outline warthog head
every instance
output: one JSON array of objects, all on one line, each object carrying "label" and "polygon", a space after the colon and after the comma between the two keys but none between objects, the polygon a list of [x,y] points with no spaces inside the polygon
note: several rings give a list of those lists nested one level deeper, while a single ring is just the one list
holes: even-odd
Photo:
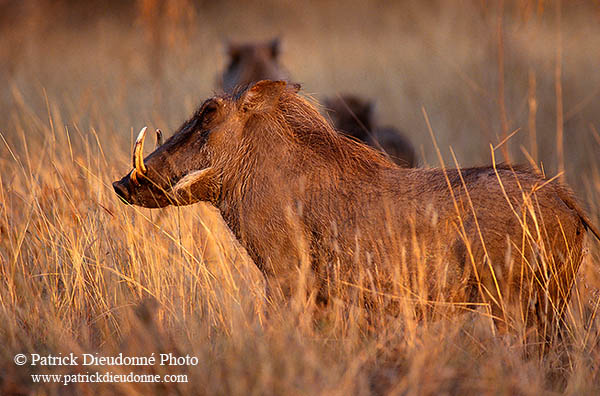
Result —
[{"label": "warthog head", "polygon": [[417,159],[416,152],[412,143],[404,134],[394,127],[380,127],[376,121],[373,102],[357,95],[343,95],[338,97],[325,99],[325,108],[336,130],[356,138],[385,153],[397,164],[402,167],[416,167]]},{"label": "warthog head", "polygon": [[373,103],[370,101],[354,95],[343,95],[339,97],[326,99],[324,103],[327,113],[336,129],[337,130],[344,133],[366,142],[370,136],[374,127],[373,112],[374,114]]},{"label": "warthog head", "polygon": [[277,38],[268,42],[236,44],[232,43],[228,44],[227,53],[229,58],[227,66],[221,77],[219,84],[225,92],[232,92],[238,87],[245,86],[251,83],[267,79],[274,80],[282,80],[288,78],[286,72],[279,62],[280,48],[280,42]]},{"label": "warthog head", "polygon": [[230,161],[231,157],[238,154],[239,145],[246,137],[244,127],[253,116],[266,112],[275,104],[285,89],[299,90],[299,86],[287,84],[282,81],[263,81],[255,84],[252,88],[239,93],[221,97],[214,97],[205,101],[189,120],[184,123],[166,142],[162,143],[162,133],[157,129],[157,148],[144,159],[143,150],[147,130],[145,126],[138,135],[133,152],[133,169],[120,180],[113,183],[114,190],[125,202],[149,208],[158,208],[170,205],[186,205],[201,201],[215,202],[220,193],[223,170]]}]

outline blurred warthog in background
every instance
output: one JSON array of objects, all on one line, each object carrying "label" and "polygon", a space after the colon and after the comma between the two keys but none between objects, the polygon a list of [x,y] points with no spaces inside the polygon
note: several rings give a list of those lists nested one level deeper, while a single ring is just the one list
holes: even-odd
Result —
[{"label": "blurred warthog in background", "polygon": [[288,74],[279,62],[280,50],[280,40],[277,38],[267,42],[253,43],[227,43],[228,63],[225,70],[219,79],[218,84],[225,92],[231,92],[237,87],[244,87],[251,83],[266,79],[277,80],[283,80],[288,79]]},{"label": "blurred warthog in background", "polygon": [[144,159],[142,154],[146,128],[141,131],[135,146],[132,171],[113,185],[116,192],[126,203],[152,208],[206,201],[218,208],[224,219],[266,278],[272,298],[285,300],[307,288],[318,299],[326,303],[332,297],[364,303],[373,310],[384,310],[395,315],[406,300],[430,307],[487,307],[498,325],[537,324],[544,335],[561,316],[582,258],[582,246],[586,228],[594,229],[568,189],[555,180],[547,180],[529,170],[506,166],[459,169],[414,169],[398,167],[378,151],[336,132],[312,103],[298,94],[299,86],[280,81],[261,81],[237,93],[209,98],[177,132]]},{"label": "blurred warthog in background", "polygon": [[417,157],[416,152],[410,140],[394,127],[387,126],[383,127],[376,125],[374,114],[374,106],[372,102],[355,95],[343,95],[336,98],[330,98],[325,100],[325,108],[334,125],[335,129],[346,134],[354,137],[386,153],[395,162],[400,166],[409,167],[415,167],[417,164]]}]

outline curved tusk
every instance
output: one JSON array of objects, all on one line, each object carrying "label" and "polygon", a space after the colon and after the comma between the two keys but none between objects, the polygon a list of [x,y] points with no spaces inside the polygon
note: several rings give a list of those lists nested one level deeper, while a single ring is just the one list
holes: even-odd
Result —
[{"label": "curved tusk", "polygon": [[139,184],[138,180],[137,179],[137,173],[135,167],[130,173],[130,178],[134,185],[138,186]]},{"label": "curved tusk", "polygon": [[161,130],[160,129],[156,129],[156,144],[155,148],[156,148],[160,147],[163,143],[163,135]]},{"label": "curved tusk", "polygon": [[134,149],[133,154],[133,163],[134,171],[132,174],[134,180],[137,180],[137,173],[143,175],[148,171],[144,164],[143,157],[143,146],[147,129],[145,126],[140,132],[136,140]]}]

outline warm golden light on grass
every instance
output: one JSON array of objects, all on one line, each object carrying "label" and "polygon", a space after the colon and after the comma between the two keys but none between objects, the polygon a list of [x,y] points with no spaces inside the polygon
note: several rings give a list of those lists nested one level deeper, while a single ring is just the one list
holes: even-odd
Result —
[{"label": "warm golden light on grass", "polygon": [[[600,84],[597,62],[589,60],[590,49],[599,48],[598,7],[561,5],[562,50],[547,35],[555,32],[554,12],[534,7],[545,2],[507,1],[503,22],[503,105],[498,109],[498,21],[495,7],[467,1],[455,8],[447,5],[358,5],[361,17],[342,6],[310,1],[306,6],[248,5],[246,14],[239,6],[190,7],[166,12],[179,22],[165,25],[163,47],[155,48],[146,41],[159,32],[145,31],[139,17],[152,15],[145,0],[136,8],[75,25],[43,22],[55,9],[29,10],[22,25],[11,27],[0,41],[0,209],[0,394],[194,394],[541,394],[545,393],[590,394],[600,393],[600,244],[588,231],[583,262],[562,321],[565,332],[550,345],[527,333],[525,310],[503,329],[496,328],[489,304],[471,303],[440,293],[432,300],[424,281],[428,269],[409,276],[400,270],[392,276],[393,293],[378,295],[370,285],[368,270],[360,273],[358,284],[338,284],[334,294],[346,297],[322,307],[311,290],[297,293],[286,307],[267,302],[263,277],[213,208],[206,204],[156,210],[127,206],[117,198],[110,183],[130,168],[135,130],[161,128],[167,138],[204,98],[211,96],[217,71],[223,64],[220,38],[251,33],[262,39],[283,31],[283,59],[288,70],[318,99],[336,92],[357,91],[377,99],[381,118],[399,125],[425,154],[424,165],[453,167],[494,163],[505,149],[513,160],[535,165],[551,179],[560,167],[596,226],[600,224],[600,166],[599,103],[589,97]],[[30,373],[62,373],[64,368],[14,365],[16,353],[73,353],[139,356],[168,352],[198,356],[199,366],[153,366],[155,373],[187,373],[190,382],[174,384],[106,384],[90,385],[32,384]],[[512,209],[524,230],[518,253],[538,246],[543,276],[533,281],[543,284],[556,275],[550,254],[543,245],[544,219],[536,218],[534,192],[522,190],[525,207]],[[495,283],[496,289],[478,290],[505,308],[501,315],[505,321],[516,289],[503,290]],[[369,310],[356,303],[369,293],[374,301],[397,304],[398,316],[392,317],[379,305]],[[298,273],[299,291],[310,285],[307,264]],[[414,256],[427,258],[428,246],[416,243]],[[457,232],[467,241],[478,240],[458,223]],[[265,21],[272,12],[283,17],[271,27]],[[129,372],[127,367],[101,367],[98,371]],[[562,56],[564,64],[556,76],[556,56]],[[555,147],[558,130],[565,147]],[[559,90],[561,108],[558,117],[555,107]]]}]

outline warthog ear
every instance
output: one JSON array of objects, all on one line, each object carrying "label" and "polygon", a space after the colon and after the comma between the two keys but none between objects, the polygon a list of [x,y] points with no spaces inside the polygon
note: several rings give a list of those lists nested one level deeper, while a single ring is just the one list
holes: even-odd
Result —
[{"label": "warthog ear", "polygon": [[285,90],[287,85],[286,81],[279,81],[263,80],[258,82],[245,92],[242,98],[242,104],[241,108],[245,111],[261,112],[268,111],[276,105],[280,97]]},{"label": "warthog ear", "polygon": [[176,205],[185,205],[194,203],[200,201],[212,201],[217,198],[219,191],[219,179],[216,171],[211,167],[191,172],[178,181],[176,185],[172,189],[173,198],[175,199]]}]

